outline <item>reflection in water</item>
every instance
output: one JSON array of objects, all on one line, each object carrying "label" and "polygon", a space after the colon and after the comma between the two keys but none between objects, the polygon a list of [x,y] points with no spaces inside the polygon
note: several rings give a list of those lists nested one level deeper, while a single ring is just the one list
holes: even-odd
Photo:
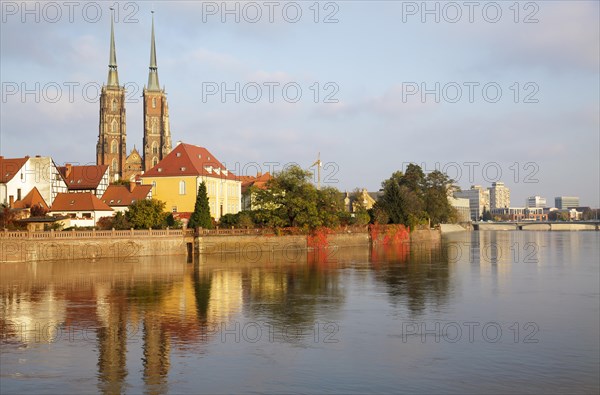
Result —
[{"label": "reflection in water", "polygon": [[428,304],[438,308],[447,302],[449,283],[449,269],[448,254],[442,248],[440,243],[399,243],[390,245],[382,245],[372,249],[371,256],[371,261],[376,274],[376,279],[386,285],[390,300],[393,306],[404,305],[412,316],[417,316],[424,312]]},{"label": "reflection in water", "polygon": [[[585,346],[567,344],[571,365],[594,371],[598,360],[590,362],[585,350],[598,350],[598,343],[589,333],[597,335],[597,300],[598,296],[597,267],[585,263],[580,257],[598,258],[598,236],[555,234],[548,232],[468,232],[456,234],[440,243],[401,244],[265,256],[254,262],[243,261],[239,256],[216,255],[200,257],[195,263],[187,263],[185,257],[140,258],[138,262],[88,261],[84,262],[2,263],[0,281],[0,343],[2,347],[2,392],[29,393],[36,385],[50,392],[77,393],[95,388],[101,393],[115,394],[128,392],[156,394],[208,391],[237,392],[246,389],[258,392],[323,392],[318,385],[333,392],[347,392],[366,383],[382,392],[395,392],[403,377],[419,383],[427,383],[434,361],[427,358],[440,354],[453,362],[432,372],[463,383],[467,368],[452,370],[456,349],[449,353],[419,342],[408,344],[399,342],[403,320],[464,319],[483,316],[496,321],[493,311],[520,312],[521,316],[505,315],[500,322],[510,336],[513,321],[535,321],[540,327],[541,346],[561,343],[560,330],[550,330],[564,321],[553,316],[582,319],[587,325],[571,329],[570,343],[582,338]],[[490,344],[463,346],[459,362],[496,385],[488,370],[477,370],[490,352]],[[273,337],[264,336],[256,343],[241,336],[241,346],[222,336],[224,327],[231,330],[249,323],[259,323],[254,328],[274,328]],[[338,344],[325,344],[313,331],[316,322],[339,322]],[[517,348],[511,343],[512,348],[492,349],[507,365],[533,354],[535,348]],[[580,288],[585,291],[575,299],[578,306],[586,306],[596,298],[596,308],[582,317],[569,301]],[[530,317],[539,299],[561,307],[544,316],[542,312]],[[562,282],[580,265],[584,272],[571,289]],[[584,369],[579,374],[587,389],[597,388]],[[569,270],[558,275],[543,270],[551,263]],[[368,379],[358,375],[344,375],[343,370],[351,371],[361,365]],[[551,346],[539,360],[542,364],[557,356]],[[539,382],[548,383],[561,375],[554,370]],[[203,387],[211,382],[236,383],[229,387]],[[296,378],[296,365],[301,364],[297,387],[286,386]],[[314,388],[303,387],[311,378],[318,381]],[[290,342],[282,328],[297,334]],[[492,388],[502,392],[507,379]],[[463,311],[464,316],[444,315],[449,312]],[[344,381],[359,386],[335,387]],[[464,387],[465,392],[478,392],[476,387]],[[441,387],[431,386],[428,392],[442,391]],[[513,375],[537,370],[521,369]],[[556,288],[564,292],[555,300]],[[541,337],[558,333],[553,340]],[[366,353],[356,359],[356,350]]]}]

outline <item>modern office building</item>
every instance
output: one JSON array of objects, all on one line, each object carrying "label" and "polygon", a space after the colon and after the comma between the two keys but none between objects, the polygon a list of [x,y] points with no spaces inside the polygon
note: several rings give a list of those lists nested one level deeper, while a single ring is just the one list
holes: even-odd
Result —
[{"label": "modern office building", "polygon": [[470,212],[471,220],[478,221],[483,214],[484,208],[490,211],[490,197],[489,190],[485,189],[479,185],[474,185],[468,190],[454,192],[454,197],[458,198],[462,198],[469,199]]},{"label": "modern office building", "polygon": [[535,195],[537,196],[531,196],[526,199],[526,207],[529,208],[545,208],[546,206],[546,199],[543,197],[539,196]]},{"label": "modern office building", "polygon": [[510,189],[505,186],[503,182],[493,182],[491,187],[489,188],[490,200],[490,205],[491,209],[495,209],[504,208],[510,207]]},{"label": "modern office building", "polygon": [[580,206],[579,197],[565,196],[561,196],[559,197],[555,197],[555,207],[560,210],[565,209],[578,207]]}]

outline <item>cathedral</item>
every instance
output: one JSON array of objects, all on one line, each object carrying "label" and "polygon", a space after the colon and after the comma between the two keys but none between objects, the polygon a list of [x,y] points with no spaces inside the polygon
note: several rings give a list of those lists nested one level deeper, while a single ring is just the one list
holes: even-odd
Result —
[{"label": "cathedral", "polygon": [[100,98],[99,131],[98,140],[96,151],[97,156],[96,161],[97,165],[106,165],[110,166],[111,181],[122,180],[132,180],[138,175],[149,170],[171,152],[172,146],[171,140],[168,107],[165,90],[160,88],[157,67],[154,27],[154,16],[152,24],[150,60],[148,82],[143,91],[143,111],[144,115],[142,153],[138,152],[135,148],[127,156],[126,141],[126,115],[125,102],[126,92],[124,86],[120,86],[118,76],[114,32],[114,22],[111,17],[111,29],[109,67],[107,83],[102,87]]}]

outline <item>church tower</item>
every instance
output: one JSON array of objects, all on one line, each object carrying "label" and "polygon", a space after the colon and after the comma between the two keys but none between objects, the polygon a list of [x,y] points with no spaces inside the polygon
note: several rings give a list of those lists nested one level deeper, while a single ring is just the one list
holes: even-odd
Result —
[{"label": "church tower", "polygon": [[143,91],[144,119],[143,144],[143,170],[148,171],[171,152],[172,147],[170,130],[168,106],[165,91],[160,89],[157,68],[154,27],[154,15],[152,15],[151,49],[148,84]]},{"label": "church tower", "polygon": [[110,169],[111,180],[118,180],[123,176],[126,159],[126,124],[125,101],[125,88],[119,85],[117,67],[114,33],[114,22],[111,15],[111,34],[109,68],[107,84],[101,88],[100,103],[99,132],[97,147],[97,165],[108,165]]}]

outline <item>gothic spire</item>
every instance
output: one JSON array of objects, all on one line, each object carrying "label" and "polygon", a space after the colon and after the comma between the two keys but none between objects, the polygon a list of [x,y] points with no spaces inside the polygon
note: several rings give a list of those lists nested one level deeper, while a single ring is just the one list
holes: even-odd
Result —
[{"label": "gothic spire", "polygon": [[154,11],[152,11],[152,22],[151,45],[150,63],[149,70],[148,84],[147,89],[150,91],[160,91],[160,87],[158,77],[156,57],[155,39],[154,26]]},{"label": "gothic spire", "polygon": [[114,19],[112,13],[112,7],[111,10],[111,37],[110,50],[109,69],[107,85],[110,86],[119,86],[117,67],[116,54],[114,35]]}]

